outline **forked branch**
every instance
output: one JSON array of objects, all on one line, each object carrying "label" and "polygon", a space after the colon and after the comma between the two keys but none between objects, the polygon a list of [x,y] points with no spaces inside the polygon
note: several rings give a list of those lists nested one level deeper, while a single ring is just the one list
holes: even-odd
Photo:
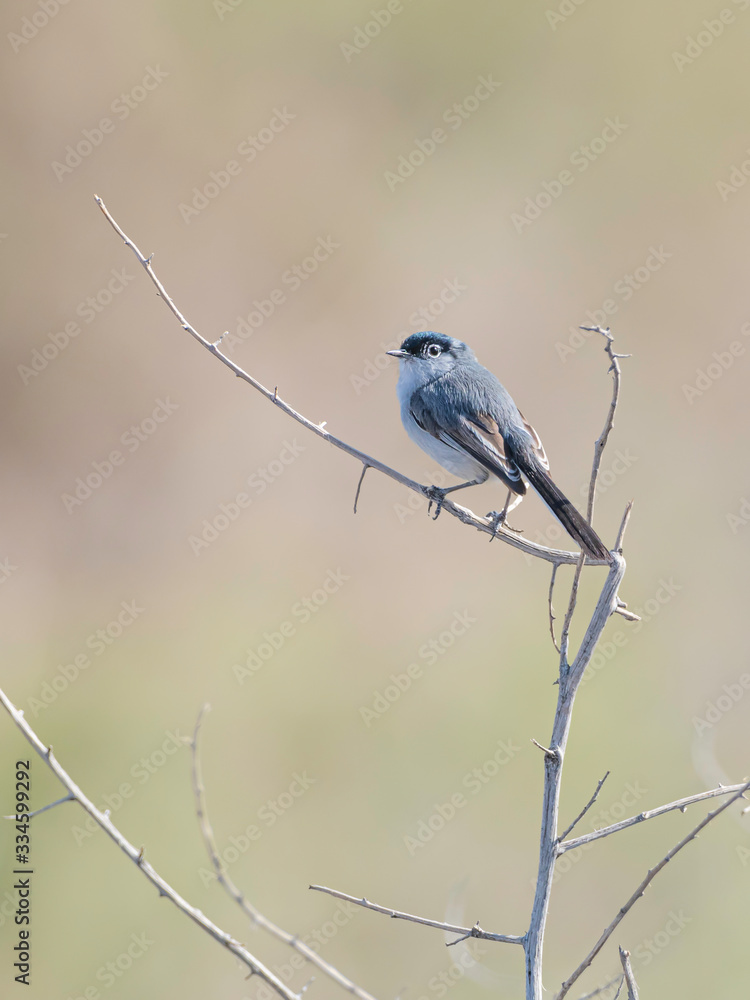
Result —
[{"label": "forked branch", "polygon": [[569,840],[563,840],[571,830],[566,831],[559,846],[559,854],[585,845],[643,822],[678,809],[683,812],[691,805],[711,798],[734,793],[747,787],[742,783],[726,786],[722,786],[686,797],[650,810],[644,811],[637,815]]},{"label": "forked branch", "polygon": [[0,700],[18,728],[35,751],[67,790],[68,796],[76,801],[106,833],[158,891],[160,896],[168,899],[183,913],[244,964],[247,968],[286,1000],[300,1000],[300,996],[292,991],[238,941],[211,921],[199,910],[192,906],[167,883],[145,859],[143,846],[139,849],[129,842],[110,819],[109,812],[102,813],[83,792],[53,755],[52,748],[46,747],[26,720],[23,712],[14,705],[5,693],[0,688]]},{"label": "forked branch", "polygon": [[650,870],[627,901],[619,910],[589,953],[567,980],[566,979],[554,1000],[562,1000],[576,981],[590,965],[612,935],[614,931],[660,871],[689,843],[696,838],[709,823],[743,796],[750,787],[750,780],[739,787],[738,791],[714,811],[710,812]]}]

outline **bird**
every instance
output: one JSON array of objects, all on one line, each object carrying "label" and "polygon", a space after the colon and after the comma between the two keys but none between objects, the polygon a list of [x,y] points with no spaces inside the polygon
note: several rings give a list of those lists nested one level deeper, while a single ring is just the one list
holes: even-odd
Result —
[{"label": "bird", "polygon": [[591,559],[611,563],[612,556],[593,528],[549,476],[549,462],[539,435],[518,409],[511,396],[493,373],[480,364],[471,348],[462,341],[438,332],[424,331],[408,335],[399,348],[385,352],[399,359],[400,372],[397,387],[403,425],[411,439],[446,470],[467,481],[447,488],[430,487],[430,495],[436,506],[435,518],[439,515],[445,496],[457,490],[484,483],[492,474],[508,488],[508,495],[503,511],[490,513],[494,523],[493,537],[509,513],[523,498],[529,485],[536,491],[571,537]]}]

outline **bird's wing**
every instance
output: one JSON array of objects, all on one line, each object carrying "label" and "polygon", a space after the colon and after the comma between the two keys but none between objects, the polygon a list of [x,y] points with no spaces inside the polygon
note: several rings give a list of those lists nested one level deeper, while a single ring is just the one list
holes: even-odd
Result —
[{"label": "bird's wing", "polygon": [[520,416],[524,427],[531,439],[532,445],[532,450],[543,467],[548,470],[549,468],[549,461],[541,441],[540,437],[533,427],[519,411]]},{"label": "bird's wing", "polygon": [[410,404],[411,415],[420,427],[448,446],[468,453],[487,469],[499,478],[511,489],[518,493],[525,493],[526,487],[519,470],[508,454],[506,443],[501,433],[497,420],[487,414],[479,414],[473,419],[460,415],[448,425],[437,418],[434,409],[426,404],[420,393],[415,393]]}]

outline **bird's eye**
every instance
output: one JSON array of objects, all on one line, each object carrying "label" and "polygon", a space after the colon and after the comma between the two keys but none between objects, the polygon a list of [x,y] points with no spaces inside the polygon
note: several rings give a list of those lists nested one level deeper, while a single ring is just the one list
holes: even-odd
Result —
[{"label": "bird's eye", "polygon": [[433,358],[437,358],[441,353],[441,349],[438,345],[433,343],[428,345],[426,353],[429,357]]}]

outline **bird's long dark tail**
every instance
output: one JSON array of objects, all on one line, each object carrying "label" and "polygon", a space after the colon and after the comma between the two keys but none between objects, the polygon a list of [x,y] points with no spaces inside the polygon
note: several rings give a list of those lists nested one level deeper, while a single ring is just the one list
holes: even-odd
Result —
[{"label": "bird's long dark tail", "polygon": [[529,456],[522,460],[514,459],[519,468],[569,534],[588,555],[595,559],[611,562],[611,555],[593,528],[555,484],[535,456]]}]

